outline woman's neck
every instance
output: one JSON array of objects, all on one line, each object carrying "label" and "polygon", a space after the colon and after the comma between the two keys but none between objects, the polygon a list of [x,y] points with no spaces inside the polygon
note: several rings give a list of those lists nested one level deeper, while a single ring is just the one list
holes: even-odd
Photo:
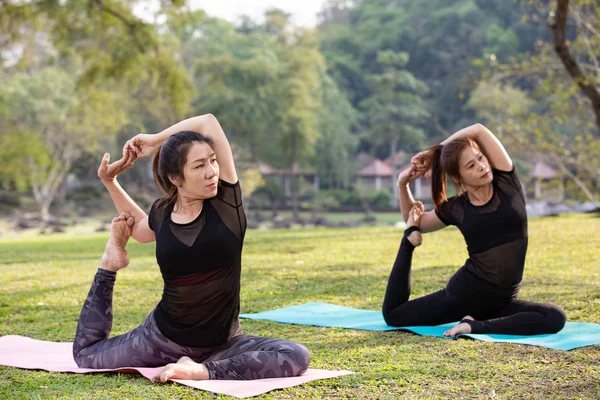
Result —
[{"label": "woman's neck", "polygon": [[177,200],[173,209],[173,213],[180,215],[184,215],[193,216],[197,215],[202,210],[203,206],[203,199],[195,199],[180,195]]},{"label": "woman's neck", "polygon": [[481,186],[473,187],[467,187],[465,188],[467,192],[470,203],[474,205],[481,205],[485,204],[492,198],[493,194],[493,186],[490,182],[489,184]]}]

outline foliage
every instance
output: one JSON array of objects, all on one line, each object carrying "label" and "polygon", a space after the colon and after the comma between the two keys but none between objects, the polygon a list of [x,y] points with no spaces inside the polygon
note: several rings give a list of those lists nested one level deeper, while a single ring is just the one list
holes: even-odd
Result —
[{"label": "foliage", "polygon": [[[0,4],[0,37],[8,39],[0,42],[0,65],[3,69],[0,108],[2,154],[12,165],[2,171],[0,178],[4,182],[15,182],[20,190],[32,188],[42,216],[46,220],[54,197],[73,165],[85,155],[95,163],[100,157],[95,155],[101,145],[107,150],[113,148],[118,132],[131,129],[127,136],[180,120],[186,115],[194,92],[187,72],[168,47],[168,37],[160,34],[158,27],[135,16],[132,3],[118,0],[106,1],[47,1],[30,2],[5,1]],[[160,1],[161,12],[182,7],[182,1]],[[26,160],[30,160],[23,169],[13,168]]]},{"label": "foliage", "polygon": [[45,170],[50,164],[49,157],[43,142],[32,132],[4,131],[0,133],[0,157],[3,161],[3,165],[0,171],[0,183],[6,187],[14,186],[18,192],[23,192],[30,189],[34,172],[34,165]]},{"label": "foliage", "polygon": [[[562,175],[574,182],[587,199],[600,205],[600,199],[594,187],[600,174],[600,159],[596,156],[600,150],[600,139],[588,101],[560,62],[551,43],[536,41],[537,52],[514,55],[505,65],[480,59],[473,64],[483,72],[483,79],[472,93],[468,106],[474,109],[480,117],[486,121],[507,140],[507,145],[520,149],[522,153],[545,158],[560,169]],[[600,20],[584,2],[577,2],[572,10],[573,20],[579,28],[577,35],[571,34],[570,49],[588,72],[596,87],[600,88],[600,70],[597,66],[600,58],[600,36],[595,35],[593,26]],[[527,15],[539,15],[541,9],[548,11],[548,5],[535,2]]]},{"label": "foliage", "polygon": [[97,87],[92,90],[77,90],[75,82],[70,71],[48,66],[33,75],[26,73],[3,74],[0,78],[0,108],[7,111],[2,112],[4,129],[0,137],[7,147],[0,150],[13,160],[14,165],[25,165],[21,170],[8,170],[2,175],[6,181],[15,182],[19,188],[32,188],[42,219],[47,221],[50,204],[74,163],[85,151],[94,151],[99,140],[108,132],[114,132],[127,121],[121,101],[114,92]]},{"label": "foliage", "polygon": [[[580,90],[582,79],[573,81],[554,52],[550,30],[558,2],[535,1],[435,0],[328,0],[324,6],[317,29],[294,27],[285,11],[270,9],[260,23],[245,17],[237,26],[190,9],[183,0],[159,0],[153,20],[142,20],[133,10],[146,1],[104,0],[0,1],[0,66],[4,87],[0,89],[0,152],[7,165],[0,173],[3,190],[33,191],[33,173],[49,176],[52,160],[63,150],[42,138],[39,127],[49,121],[54,128],[67,117],[70,125],[60,133],[78,146],[80,158],[69,161],[59,175],[86,170],[77,177],[90,177],[102,150],[119,151],[123,142],[137,132],[156,132],[185,117],[210,112],[218,117],[247,168],[264,162],[279,169],[317,171],[322,188],[349,188],[353,183],[356,151],[369,152],[382,158],[399,150],[414,151],[432,141],[438,142],[457,129],[482,119],[505,143],[510,153],[525,158],[531,154],[543,154],[590,199],[598,201],[597,179],[600,168],[598,130],[593,124],[595,108]],[[598,4],[591,0],[572,0],[565,32],[566,44],[589,81],[598,89],[600,76],[600,44]],[[148,162],[138,162],[123,178],[132,182],[148,182]],[[27,92],[53,100],[46,104],[39,97],[26,100],[24,107],[11,101]],[[83,132],[72,125],[99,121],[98,133]],[[58,77],[54,88],[48,82],[50,70],[62,71],[69,76]],[[293,204],[302,193],[300,181],[291,185]],[[58,114],[23,117],[25,110]],[[42,86],[26,85],[26,75]]]},{"label": "foliage", "polygon": [[392,51],[382,51],[377,54],[377,60],[381,67],[381,73],[369,75],[367,81],[370,87],[371,95],[360,103],[366,117],[369,134],[369,141],[375,144],[389,144],[389,155],[393,160],[400,146],[402,150],[415,150],[420,148],[424,145],[425,133],[422,127],[428,114],[422,98],[428,91],[428,87],[403,68],[408,64],[409,58],[407,53],[396,53]]},{"label": "foliage", "polygon": [[337,189],[335,190],[326,190],[322,192],[333,197],[338,201],[341,206],[361,206],[361,199],[359,195],[356,191],[350,190]]},{"label": "foliage", "polygon": [[[474,82],[470,70],[472,60],[485,56],[504,61],[516,52],[528,51],[536,40],[550,37],[547,28],[524,18],[524,11],[528,7],[517,2],[505,1],[462,0],[455,1],[439,0],[369,0],[349,1],[329,0],[321,14],[319,29],[321,37],[321,48],[327,61],[329,72],[348,97],[355,107],[372,94],[368,81],[369,75],[381,73],[381,67],[377,60],[377,54],[382,51],[404,52],[410,55],[406,70],[425,83],[431,92],[424,98],[431,113],[427,134],[430,139],[437,140],[473,121],[472,111],[464,107]],[[529,13],[533,19],[542,13]]]},{"label": "foliage", "polygon": [[250,168],[243,170],[241,175],[240,180],[242,187],[242,192],[245,197],[251,197],[258,187],[264,186],[264,180],[262,176],[258,170]]},{"label": "foliage", "polygon": [[[289,22],[289,16],[278,10],[271,10],[266,13],[265,23],[261,25],[248,23],[236,30],[231,25],[215,19],[193,19],[189,30],[184,29],[176,31],[184,53],[188,49],[198,57],[185,59],[188,67],[194,70],[195,82],[199,95],[194,106],[198,114],[209,111],[216,114],[233,141],[237,141],[248,147],[252,158],[256,161],[262,161],[279,168],[297,171],[314,159],[318,139],[326,129],[324,141],[318,144],[330,145],[332,159],[327,159],[327,163],[337,162],[336,166],[343,166],[353,146],[349,130],[353,118],[352,110],[325,72],[317,40],[313,31],[292,26]],[[340,181],[347,185],[348,176],[344,169],[325,166],[332,174],[326,185]],[[299,184],[295,181],[292,185],[292,200],[295,205]]]},{"label": "foliage", "polygon": [[351,132],[357,121],[357,115],[356,111],[341,92],[331,77],[321,70],[321,79],[320,93],[322,105],[319,112],[319,128],[321,135],[315,145],[314,158],[313,162],[317,169],[322,187],[333,188],[342,188],[350,186],[356,169],[352,161],[358,142],[358,137]]}]

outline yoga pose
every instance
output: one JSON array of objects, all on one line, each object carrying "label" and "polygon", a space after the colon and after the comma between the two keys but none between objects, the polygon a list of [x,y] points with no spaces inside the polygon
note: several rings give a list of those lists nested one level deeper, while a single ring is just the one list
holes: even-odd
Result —
[{"label": "yoga pose", "polygon": [[[458,131],[442,143],[417,154],[412,160],[411,166],[400,174],[398,181],[400,189],[400,207],[407,226],[389,280],[383,304],[383,315],[387,324],[393,326],[430,326],[460,320],[459,324],[446,332],[446,337],[467,333],[487,333],[529,335],[559,332],[566,322],[565,313],[557,306],[517,300],[523,272],[528,240],[525,198],[512,161],[500,141],[483,125],[477,124]],[[469,255],[465,265],[458,270],[442,290],[410,301],[410,274],[413,250],[421,244],[421,234],[441,229],[449,225],[456,225],[465,238]],[[436,209],[425,213],[421,203],[414,201],[408,183],[430,171],[432,179],[432,195]],[[459,188],[457,196],[446,199],[446,174]]]},{"label": "yoga pose", "polygon": [[[78,366],[88,368],[153,367],[173,363],[166,367],[157,379],[163,382],[171,378],[192,379],[233,379],[237,380],[297,376],[307,370],[311,356],[305,346],[286,340],[266,338],[242,334],[239,323],[241,256],[246,223],[239,184],[229,143],[218,121],[210,114],[181,121],[156,135],[141,134],[128,141],[124,147],[122,159],[109,165],[109,155],[105,154],[98,172],[120,214],[112,223],[109,241],[80,316],[73,348],[74,358]],[[129,260],[124,247],[130,235],[139,242],[156,241],[156,255],[164,283],[162,299],[141,326],[123,335],[109,338],[112,325],[112,295],[118,269],[127,267]],[[166,196],[156,200],[147,216],[117,183],[116,176],[133,164],[136,159],[155,154],[153,168],[155,180]]]}]

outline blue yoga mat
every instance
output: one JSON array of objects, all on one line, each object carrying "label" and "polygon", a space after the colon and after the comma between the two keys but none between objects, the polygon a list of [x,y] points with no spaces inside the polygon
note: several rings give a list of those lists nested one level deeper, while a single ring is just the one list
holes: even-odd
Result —
[{"label": "blue yoga mat", "polygon": [[[365,310],[317,302],[313,302],[289,307],[251,314],[241,314],[240,317],[244,318],[294,324],[355,329],[360,330],[379,331],[398,330],[409,331],[420,335],[442,337],[444,332],[457,323],[451,323],[435,326],[391,327],[386,324],[380,311]],[[555,349],[568,350],[591,345],[600,344],[600,325],[591,323],[569,322],[559,333],[529,336],[489,334],[472,334],[460,335],[483,341],[514,343],[540,346]]]}]

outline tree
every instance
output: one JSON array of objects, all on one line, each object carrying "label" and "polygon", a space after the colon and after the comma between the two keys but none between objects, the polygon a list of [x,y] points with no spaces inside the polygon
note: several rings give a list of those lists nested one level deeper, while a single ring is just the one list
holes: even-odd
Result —
[{"label": "tree", "polygon": [[311,156],[316,142],[320,136],[318,115],[321,105],[318,95],[320,84],[320,71],[323,66],[323,60],[318,48],[316,37],[312,31],[299,29],[289,41],[294,45],[284,45],[282,54],[285,64],[285,75],[280,77],[281,81],[278,87],[278,98],[282,100],[278,105],[277,120],[281,127],[276,139],[280,146],[282,159],[293,175],[291,195],[294,218],[298,216],[299,208],[297,196],[299,188],[298,173],[300,168]]},{"label": "tree", "polygon": [[[320,134],[319,125],[321,72],[324,68],[316,37],[312,31],[296,28],[290,25],[286,14],[278,10],[269,10],[264,25],[254,25],[247,20],[239,30],[219,19],[207,19],[203,22],[195,25],[196,35],[184,30],[187,34],[182,39],[182,48],[193,48],[197,57],[185,59],[194,70],[195,84],[200,95],[193,106],[199,112],[209,110],[217,116],[234,141],[248,147],[255,161],[261,160],[280,168],[286,168],[294,174],[306,163],[310,161],[314,146]],[[297,213],[297,198],[298,184],[295,176],[292,188],[292,202]]]},{"label": "tree", "polygon": [[[569,0],[557,0],[557,4],[556,11],[552,13],[548,25],[552,33],[553,46],[555,51],[568,73],[583,93],[589,100],[595,116],[598,131],[594,137],[600,138],[600,92],[598,88],[600,84],[600,68],[598,60],[598,53],[592,50],[592,45],[588,36],[591,32],[595,37],[595,45],[600,44],[600,33],[594,27],[600,23],[600,8],[594,9],[593,2],[582,1],[578,9],[573,11],[582,31],[581,36],[588,47],[589,51],[589,57],[593,62],[594,68],[596,73],[596,77],[591,77],[582,70],[580,64],[570,51],[566,39],[566,26],[569,13]],[[589,20],[581,17],[584,13],[590,16]],[[597,3],[594,4],[598,7]]]},{"label": "tree", "polygon": [[277,90],[280,77],[285,74],[278,43],[272,38],[260,32],[253,32],[246,34],[238,32],[229,24],[219,19],[208,19],[196,30],[199,34],[182,43],[183,48],[196,52],[196,56],[187,60],[188,66],[193,72],[198,98],[193,102],[196,113],[210,112],[217,115],[232,141],[248,148],[253,159],[268,161],[274,134],[279,128],[276,122],[277,108],[280,101]]},{"label": "tree", "polygon": [[[23,68],[28,68],[35,62],[36,48],[39,44],[39,35],[46,36],[48,41],[61,54],[86,53],[87,68],[85,73],[81,74],[82,79],[100,78],[107,75],[118,76],[136,68],[137,56],[144,54],[153,53],[156,57],[160,56],[160,37],[153,24],[142,20],[134,15],[131,2],[119,0],[67,0],[7,1],[0,2],[0,33],[5,40],[0,43],[0,48],[15,50],[8,57],[17,59],[7,60],[6,53],[2,54],[4,63],[19,64]],[[160,0],[160,12],[180,7],[186,2],[182,0]]]},{"label": "tree", "polygon": [[[561,18],[544,3],[536,2],[523,17],[531,24],[543,24],[543,18],[538,18],[545,13],[550,15],[549,30],[561,30],[553,34],[553,46],[541,39],[535,40],[534,52],[516,55],[506,64],[479,61],[475,64],[484,70],[483,79],[489,82],[490,93],[494,90],[511,90],[511,86],[521,89],[516,99],[525,99],[529,112],[511,116],[509,107],[499,107],[494,112],[479,98],[473,98],[471,103],[481,117],[485,118],[486,108],[495,113],[507,138],[529,153],[543,154],[552,160],[565,176],[574,182],[588,200],[600,205],[597,190],[597,180],[600,175],[600,161],[597,156],[600,146],[594,103],[587,94],[597,90],[600,83],[600,68],[597,68],[600,55],[600,37],[594,28],[600,21],[597,14],[598,8],[589,2],[581,1],[571,7],[574,25],[567,31],[565,9],[561,9]],[[573,79],[573,74],[578,75],[574,65],[579,65],[579,73],[589,75]],[[571,70],[565,69],[565,61]],[[567,57],[567,61],[560,58]],[[582,91],[582,84],[586,91]]]},{"label": "tree", "polygon": [[49,211],[51,204],[75,161],[86,151],[92,151],[103,136],[120,128],[127,120],[124,106],[117,92],[98,87],[85,91],[77,90],[72,72],[61,68],[47,67],[31,75],[27,73],[4,74],[0,75],[0,103],[3,130],[0,137],[0,142],[10,147],[0,149],[0,153],[9,155],[13,165],[24,166],[17,173],[1,175],[5,181],[14,182],[22,188],[31,186],[44,228],[50,217]]},{"label": "tree", "polygon": [[[16,1],[0,1],[0,38],[4,38],[0,45],[0,66],[9,71],[27,71],[31,74],[50,63],[72,62],[76,58],[77,70],[73,76],[79,89],[93,88],[107,80],[117,81],[125,91],[129,90],[135,94],[129,98],[144,99],[139,103],[151,117],[151,123],[162,125],[174,122],[187,114],[193,93],[190,77],[180,61],[175,57],[167,39],[153,23],[144,21],[133,13],[134,3],[121,0],[41,0],[28,2]],[[179,0],[160,0],[158,13],[169,13],[182,7],[185,1]]]},{"label": "tree", "polygon": [[408,53],[396,53],[392,51],[378,52],[377,59],[381,66],[382,70],[380,74],[372,74],[368,78],[372,95],[361,102],[361,107],[365,113],[371,141],[376,144],[388,144],[390,157],[394,159],[400,145],[404,150],[410,150],[422,146],[426,135],[421,126],[429,115],[422,97],[428,92],[427,85],[415,78],[413,74],[403,69],[409,62]]},{"label": "tree", "polygon": [[321,81],[320,94],[322,107],[319,113],[319,128],[321,135],[315,146],[314,165],[316,165],[320,180],[320,184],[330,188],[349,188],[355,170],[352,164],[352,158],[358,143],[358,136],[352,133],[352,129],[358,120],[358,113],[341,92],[331,77],[330,78],[324,69],[321,73]]},{"label": "tree", "polygon": [[408,53],[409,61],[404,68],[426,84],[431,89],[430,96],[425,98],[431,111],[431,124],[436,128],[428,131],[431,136],[439,136],[441,132],[454,128],[465,114],[462,109],[464,101],[462,84],[467,74],[471,56],[480,56],[485,45],[485,32],[491,19],[482,12],[477,3],[471,0],[449,2],[445,0],[424,1],[404,0],[360,0],[349,3],[336,1],[327,2],[319,28],[322,39],[321,47],[326,57],[330,74],[357,108],[371,93],[368,76],[381,73],[381,66],[377,60],[377,53],[384,51],[393,51],[397,53]]},{"label": "tree", "polygon": [[[190,76],[174,53],[171,37],[163,29],[134,15],[133,3],[119,0],[55,1],[44,0],[32,2],[10,1],[0,2],[0,66],[3,70],[2,107],[4,111],[0,116],[3,128],[0,141],[11,145],[0,149],[4,156],[15,160],[34,159],[24,170],[6,168],[1,175],[4,182],[18,182],[20,189],[32,189],[43,220],[47,222],[50,204],[73,163],[84,154],[89,156],[99,142],[110,147],[122,129],[128,129],[127,136],[140,131],[155,131],[186,116],[194,93]],[[160,13],[173,12],[184,4],[181,0],[160,1]],[[15,148],[25,149],[32,154],[10,150]]]},{"label": "tree", "polygon": [[505,63],[514,52],[525,52],[536,39],[550,37],[545,26],[531,23],[523,18],[523,10],[528,6],[510,1],[464,0],[450,1],[446,0],[330,0],[325,3],[318,28],[322,40],[321,47],[327,61],[328,71],[356,108],[371,94],[368,75],[381,73],[381,68],[377,61],[377,52],[384,51],[404,52],[409,54],[409,61],[405,69],[427,85],[430,91],[424,98],[430,111],[428,139],[437,140],[473,121],[473,111],[465,107],[470,92],[476,84],[470,72],[473,59],[486,56]]}]

